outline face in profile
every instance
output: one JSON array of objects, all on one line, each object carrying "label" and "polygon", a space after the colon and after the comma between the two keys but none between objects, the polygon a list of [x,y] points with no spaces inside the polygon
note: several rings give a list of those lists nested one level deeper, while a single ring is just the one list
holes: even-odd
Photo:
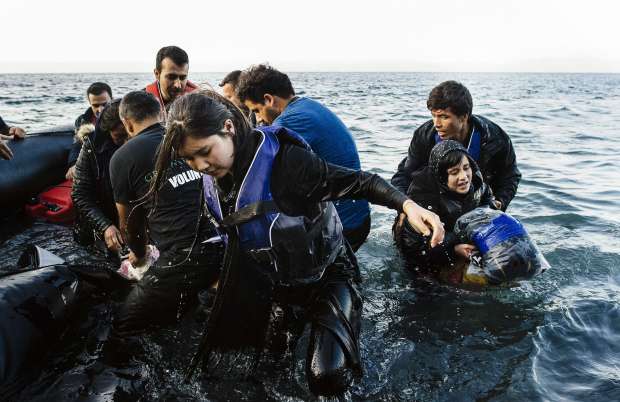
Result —
[{"label": "face in profile", "polygon": [[180,96],[184,94],[187,83],[188,73],[189,67],[187,63],[180,66],[176,64],[169,58],[164,58],[161,63],[161,71],[155,70],[155,75],[160,85],[161,95],[164,101],[168,103]]},{"label": "face in profile", "polygon": [[432,119],[436,130],[439,136],[443,140],[459,140],[459,134],[465,131],[467,127],[468,115],[458,116],[449,109],[435,109],[431,110]]},{"label": "face in profile", "polygon": [[88,100],[92,111],[94,115],[98,117],[101,113],[106,105],[111,102],[111,97],[109,93],[104,90],[101,94],[97,95],[92,94],[88,93]]},{"label": "face in profile", "polygon": [[469,159],[464,155],[459,163],[447,169],[448,176],[447,177],[447,186],[449,190],[460,194],[464,194],[468,193],[471,185],[472,175],[472,171]]},{"label": "face in profile", "polygon": [[110,131],[110,136],[115,145],[121,146],[127,141],[128,137],[128,134],[123,124],[119,124]]},{"label": "face in profile", "polygon": [[280,111],[273,105],[275,100],[273,96],[266,94],[265,98],[263,103],[256,103],[248,99],[244,102],[246,107],[252,112],[254,113],[257,119],[257,123],[261,124],[260,123],[268,125],[272,124],[275,119],[280,115]]},{"label": "face in profile", "polygon": [[235,131],[231,120],[227,120],[223,131],[204,137],[185,136],[179,151],[179,157],[183,158],[192,169],[216,178],[220,178],[231,172],[234,160],[234,145],[233,138]]}]

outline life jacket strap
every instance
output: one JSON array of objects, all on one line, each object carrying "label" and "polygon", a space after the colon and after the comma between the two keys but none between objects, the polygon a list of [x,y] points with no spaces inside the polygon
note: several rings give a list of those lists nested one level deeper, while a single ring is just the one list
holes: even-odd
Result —
[{"label": "life jacket strap", "polygon": [[276,204],[272,199],[267,201],[259,201],[246,206],[227,216],[222,220],[221,225],[225,227],[230,227],[243,224],[261,215],[280,212]]}]

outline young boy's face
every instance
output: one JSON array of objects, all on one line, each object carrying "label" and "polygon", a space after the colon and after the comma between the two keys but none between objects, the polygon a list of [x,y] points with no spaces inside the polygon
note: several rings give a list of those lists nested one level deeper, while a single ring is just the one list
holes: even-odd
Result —
[{"label": "young boy's face", "polygon": [[472,175],[472,171],[469,160],[467,156],[463,156],[461,160],[458,164],[451,167],[447,170],[448,176],[447,181],[447,185],[450,190],[459,194],[465,194],[469,191],[471,183]]}]

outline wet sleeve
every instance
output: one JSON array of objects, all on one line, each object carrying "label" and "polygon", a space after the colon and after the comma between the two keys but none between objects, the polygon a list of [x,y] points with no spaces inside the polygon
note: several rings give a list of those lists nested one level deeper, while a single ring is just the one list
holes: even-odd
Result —
[{"label": "wet sleeve", "polygon": [[75,140],[71,147],[68,157],[67,162],[67,166],[70,167],[74,166],[76,162],[82,147],[82,142],[78,140]]},{"label": "wet sleeve", "polygon": [[417,142],[418,134],[417,129],[413,136],[409,147],[407,156],[399,163],[397,170],[391,180],[392,185],[394,186],[404,194],[406,194],[411,182],[411,177],[414,172],[426,164],[426,161],[420,153],[421,148]]},{"label": "wet sleeve", "polygon": [[10,127],[5,123],[1,117],[0,118],[0,134],[7,134],[9,133],[9,129]]},{"label": "wet sleeve", "polygon": [[73,186],[72,189],[72,199],[77,211],[81,213],[88,222],[101,233],[109,226],[114,223],[103,213],[99,206],[96,197],[97,193],[95,175],[91,168],[88,153],[93,150],[84,145],[77,159]]},{"label": "wet sleeve", "polygon": [[498,127],[502,135],[505,139],[505,148],[495,156],[496,168],[496,175],[490,184],[493,190],[495,198],[502,202],[502,210],[505,210],[516,194],[519,182],[521,178],[521,174],[517,166],[516,156],[514,150],[511,140],[505,132]]},{"label": "wet sleeve", "polygon": [[297,146],[284,146],[279,153],[274,165],[274,181],[279,182],[278,186],[284,185],[287,192],[293,193],[296,198],[304,198],[311,202],[330,201],[341,199],[366,199],[371,203],[402,211],[402,204],[408,199],[404,194],[377,175],[362,171],[357,171],[328,163],[312,152]]}]

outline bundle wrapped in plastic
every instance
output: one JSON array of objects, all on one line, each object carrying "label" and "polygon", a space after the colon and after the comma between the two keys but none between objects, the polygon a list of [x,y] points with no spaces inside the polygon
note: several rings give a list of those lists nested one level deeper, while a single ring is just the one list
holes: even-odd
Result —
[{"label": "bundle wrapped in plastic", "polygon": [[141,280],[144,275],[149,268],[156,262],[160,255],[159,250],[153,245],[148,245],[147,247],[146,254],[143,265],[133,266],[128,259],[123,260],[120,267],[117,271],[118,273],[127,279],[137,281]]},{"label": "bundle wrapped in plastic", "polygon": [[460,238],[462,242],[476,245],[477,251],[472,257],[469,265],[463,275],[463,284],[498,285],[530,278],[550,267],[547,261],[519,221],[508,214],[487,208],[478,208],[458,218],[453,232]]}]

